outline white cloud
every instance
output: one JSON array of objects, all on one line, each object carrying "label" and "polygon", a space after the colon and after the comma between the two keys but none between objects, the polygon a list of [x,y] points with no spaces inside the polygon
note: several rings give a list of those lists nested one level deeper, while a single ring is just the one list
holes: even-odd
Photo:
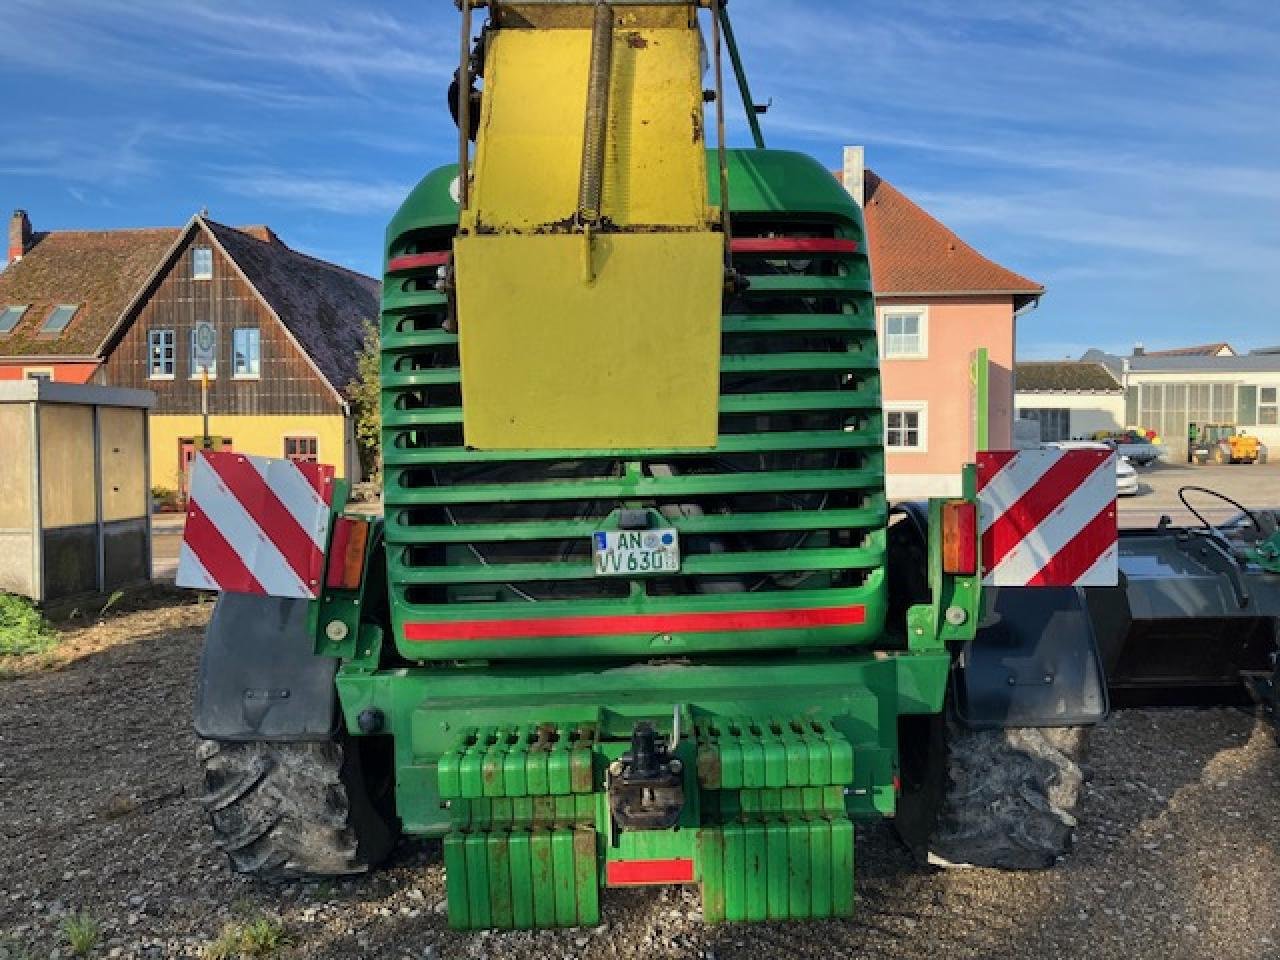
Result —
[{"label": "white cloud", "polygon": [[367,182],[336,176],[294,171],[263,169],[252,170],[227,170],[214,178],[219,185],[233,193],[263,201],[268,206],[294,207],[336,214],[386,214],[398,208],[410,191],[412,184],[388,182]]}]

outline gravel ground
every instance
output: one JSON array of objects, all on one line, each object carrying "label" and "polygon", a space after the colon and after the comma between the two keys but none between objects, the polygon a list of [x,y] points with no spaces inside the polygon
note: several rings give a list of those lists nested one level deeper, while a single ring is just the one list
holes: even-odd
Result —
[{"label": "gravel ground", "polygon": [[929,958],[1280,958],[1280,754],[1268,729],[1249,712],[1233,710],[1130,711],[1117,714],[1095,733],[1090,786],[1076,853],[1057,870],[1029,875],[975,871],[934,872],[914,867],[883,823],[859,828],[858,915],[853,921],[787,925],[704,927],[693,891],[651,890],[607,893],[603,925],[591,930],[461,936],[446,930],[439,847],[432,843],[405,843],[390,868],[358,882],[264,887],[229,874],[194,801],[198,778],[189,719],[192,673],[208,606],[172,605],[126,612],[72,632],[54,657],[7,666],[0,691],[0,958],[71,956],[59,929],[68,912],[88,911],[103,930],[95,957],[194,958],[229,922],[267,916],[282,920],[293,944],[278,955],[302,958],[700,958],[868,957]]}]

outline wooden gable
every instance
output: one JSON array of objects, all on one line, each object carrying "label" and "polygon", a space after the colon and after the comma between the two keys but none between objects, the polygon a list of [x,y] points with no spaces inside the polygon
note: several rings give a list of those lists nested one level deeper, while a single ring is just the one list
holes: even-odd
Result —
[{"label": "wooden gable", "polygon": [[[222,250],[198,220],[137,304],[108,349],[100,378],[109,385],[153,390],[157,396],[154,414],[199,414],[201,407],[200,380],[192,365],[192,337],[197,324],[208,320],[217,330],[217,371],[210,381],[208,410],[215,415],[336,414],[343,410],[339,399],[266,304]],[[233,337],[237,329],[259,330],[259,373],[255,378],[233,374]],[[151,376],[151,332],[170,331],[174,337],[173,376]],[[212,251],[212,278],[196,279],[196,248]]]}]

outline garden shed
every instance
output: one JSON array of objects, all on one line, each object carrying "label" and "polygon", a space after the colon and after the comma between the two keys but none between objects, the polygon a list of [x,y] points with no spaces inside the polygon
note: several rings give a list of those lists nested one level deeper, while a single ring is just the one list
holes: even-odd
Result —
[{"label": "garden shed", "polygon": [[105,592],[148,581],[151,569],[148,414],[155,396],[148,391],[53,383],[43,378],[0,383],[0,590],[47,603],[84,593]]}]

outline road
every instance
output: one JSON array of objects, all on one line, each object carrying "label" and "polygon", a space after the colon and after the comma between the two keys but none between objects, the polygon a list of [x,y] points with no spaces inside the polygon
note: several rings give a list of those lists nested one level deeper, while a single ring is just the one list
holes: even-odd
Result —
[{"label": "road", "polygon": [[[1139,470],[1142,492],[1139,496],[1120,498],[1120,523],[1125,528],[1156,526],[1163,515],[1169,515],[1175,523],[1181,525],[1199,523],[1179,501],[1178,491],[1185,486],[1199,486],[1222,493],[1247,507],[1280,509],[1280,464],[1273,463],[1265,465],[1206,466],[1200,467],[1161,465]],[[1191,503],[1211,522],[1227,521],[1239,512],[1233,507],[1206,494],[1188,494]]]}]

